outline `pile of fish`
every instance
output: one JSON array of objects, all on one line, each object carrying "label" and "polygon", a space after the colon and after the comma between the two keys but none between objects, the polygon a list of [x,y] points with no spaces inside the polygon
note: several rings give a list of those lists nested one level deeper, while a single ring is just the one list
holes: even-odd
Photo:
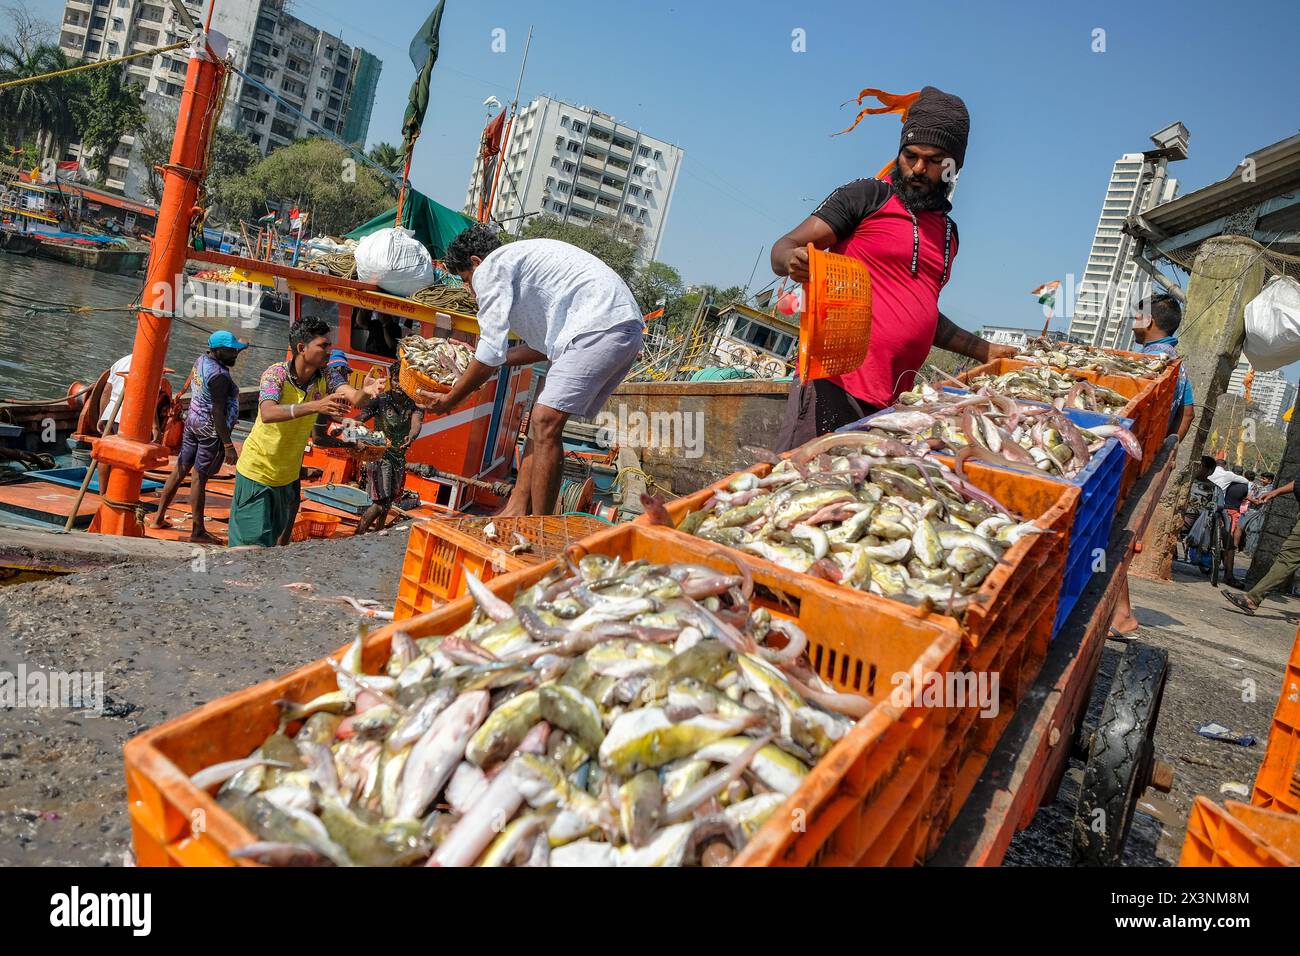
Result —
[{"label": "pile of fish", "polygon": [[920,455],[930,450],[956,452],[959,463],[972,458],[1018,470],[1038,470],[1069,479],[1083,471],[1112,435],[1130,455],[1141,460],[1141,446],[1131,432],[1116,421],[1087,428],[1075,425],[1062,411],[1050,405],[1029,404],[1002,394],[986,386],[972,394],[945,391],[923,383],[917,390],[899,395],[900,409],[871,417],[867,423],[869,432],[898,438]]},{"label": "pile of fish", "polygon": [[1045,365],[1040,367],[1026,367],[1001,374],[976,376],[963,384],[974,389],[986,388],[990,391],[1012,398],[1020,398],[1052,405],[1059,409],[1070,408],[1112,415],[1125,407],[1129,400],[1114,390],[1078,377],[1058,372]]},{"label": "pile of fish", "polygon": [[474,356],[474,348],[462,342],[446,338],[425,338],[421,336],[409,336],[400,340],[399,347],[406,363],[420,373],[444,385],[452,385],[468,367]]},{"label": "pile of fish", "polygon": [[387,447],[390,443],[383,433],[358,423],[346,428],[344,434],[355,444],[365,446],[380,446]]},{"label": "pile of fish", "polygon": [[1102,374],[1119,374],[1140,377],[1158,377],[1172,360],[1171,356],[1155,353],[1139,357],[1132,355],[1122,355],[1096,347],[1066,342],[1054,343],[1042,338],[1032,340],[1019,352],[1018,358],[1058,368],[1092,371]]},{"label": "pile of fish", "polygon": [[747,567],[737,562],[733,574],[700,564],[659,565],[589,554],[577,561],[568,556],[555,571],[507,604],[471,574],[466,577],[478,606],[468,622],[452,634],[418,639],[395,633],[388,661],[379,674],[363,674],[360,638],[334,666],[338,689],[305,703],[280,702],[282,725],[250,757],[203,769],[191,779],[200,788],[220,788],[216,800],[260,840],[233,854],[268,864],[367,865],[719,865],[728,862],[800,785],[808,772],[874,705],[858,695],[837,692],[807,667],[806,637],[793,622],[750,604],[754,581]]},{"label": "pile of fish", "polygon": [[1016,540],[1042,530],[1010,513],[1000,502],[936,460],[921,457],[896,440],[865,432],[824,435],[775,465],[764,478],[748,472],[736,475],[725,489],[716,491],[701,509],[685,516],[678,529],[767,559],[787,568],[912,604],[930,606],[949,614],[961,614],[978,599],[982,582]]}]

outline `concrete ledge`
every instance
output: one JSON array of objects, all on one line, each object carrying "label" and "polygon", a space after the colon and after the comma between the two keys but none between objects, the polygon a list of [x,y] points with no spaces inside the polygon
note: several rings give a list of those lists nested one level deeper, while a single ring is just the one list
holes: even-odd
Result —
[{"label": "concrete ledge", "polygon": [[0,522],[0,567],[56,573],[64,573],[130,562],[176,562],[193,560],[197,546],[186,542],[177,542],[145,538],[127,538],[74,531],[65,533],[51,532]]}]

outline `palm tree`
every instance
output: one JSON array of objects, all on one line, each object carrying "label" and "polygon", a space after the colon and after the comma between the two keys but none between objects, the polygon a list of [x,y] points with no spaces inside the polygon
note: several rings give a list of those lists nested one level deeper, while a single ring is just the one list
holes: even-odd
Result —
[{"label": "palm tree", "polygon": [[[378,166],[395,175],[400,175],[406,158],[399,148],[387,142],[380,142],[370,149],[369,158]],[[392,195],[397,195],[399,186],[390,180],[385,179],[385,186]]]},{"label": "palm tree", "polygon": [[[42,157],[58,153],[61,146],[76,134],[71,104],[70,87],[74,84],[66,77],[35,82],[0,91],[0,127],[20,146],[30,133],[44,140],[40,150]],[[0,44],[0,82],[33,77],[68,68],[71,64],[66,55],[56,46],[42,43],[29,49],[9,44]]]}]

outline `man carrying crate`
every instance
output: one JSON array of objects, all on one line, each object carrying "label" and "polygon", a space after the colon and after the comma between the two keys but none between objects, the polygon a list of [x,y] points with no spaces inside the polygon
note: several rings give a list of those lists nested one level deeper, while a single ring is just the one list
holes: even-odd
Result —
[{"label": "man carrying crate", "polygon": [[[642,348],[644,321],[634,297],[619,275],[594,256],[570,244],[550,239],[518,240],[503,246],[494,229],[484,224],[474,224],[450,242],[445,259],[447,269],[458,274],[477,296],[479,333],[474,359],[446,395],[417,390],[416,400],[435,414],[447,414],[504,367],[550,361],[544,386],[530,414],[529,435],[515,486],[500,516],[553,514],[562,476],[564,427],[570,415],[588,419],[598,413],[629,371]],[[513,333],[525,344],[508,347],[508,336]]]},{"label": "man carrying crate", "polygon": [[770,261],[775,274],[808,282],[808,245],[860,259],[869,268],[872,290],[871,334],[866,359],[857,371],[827,379],[793,384],[776,450],[787,451],[892,404],[901,392],[909,389],[933,345],[984,362],[1017,354],[1013,347],[993,344],[957,326],[938,310],[939,294],[950,277],[958,246],[957,228],[949,216],[949,191],[965,159],[970,117],[961,98],[927,86],[912,99],[883,94],[879,98],[905,117],[899,151],[892,165],[879,178],[859,179],[837,188],[803,223],[774,243]]}]

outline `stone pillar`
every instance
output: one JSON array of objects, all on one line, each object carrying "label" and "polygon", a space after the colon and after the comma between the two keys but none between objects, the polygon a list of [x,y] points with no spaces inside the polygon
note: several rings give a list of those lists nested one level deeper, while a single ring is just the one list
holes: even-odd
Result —
[{"label": "stone pillar", "polygon": [[1220,236],[1206,240],[1199,249],[1193,267],[1181,326],[1178,332],[1180,355],[1189,375],[1198,412],[1193,428],[1178,448],[1176,468],[1151,519],[1141,553],[1134,556],[1130,570],[1135,576],[1163,580],[1170,580],[1174,542],[1182,526],[1181,514],[1189,495],[1194,466],[1204,452],[1218,399],[1225,392],[1239,356],[1244,335],[1243,307],[1262,290],[1265,270],[1258,243],[1242,236]]},{"label": "stone pillar", "polygon": [[[1246,579],[1246,587],[1252,587],[1262,577],[1273,564],[1280,546],[1296,524],[1299,508],[1294,495],[1277,496],[1267,506],[1265,521]],[[1275,486],[1280,486],[1300,476],[1300,415],[1294,415],[1288,426],[1286,446],[1275,480]]]}]

